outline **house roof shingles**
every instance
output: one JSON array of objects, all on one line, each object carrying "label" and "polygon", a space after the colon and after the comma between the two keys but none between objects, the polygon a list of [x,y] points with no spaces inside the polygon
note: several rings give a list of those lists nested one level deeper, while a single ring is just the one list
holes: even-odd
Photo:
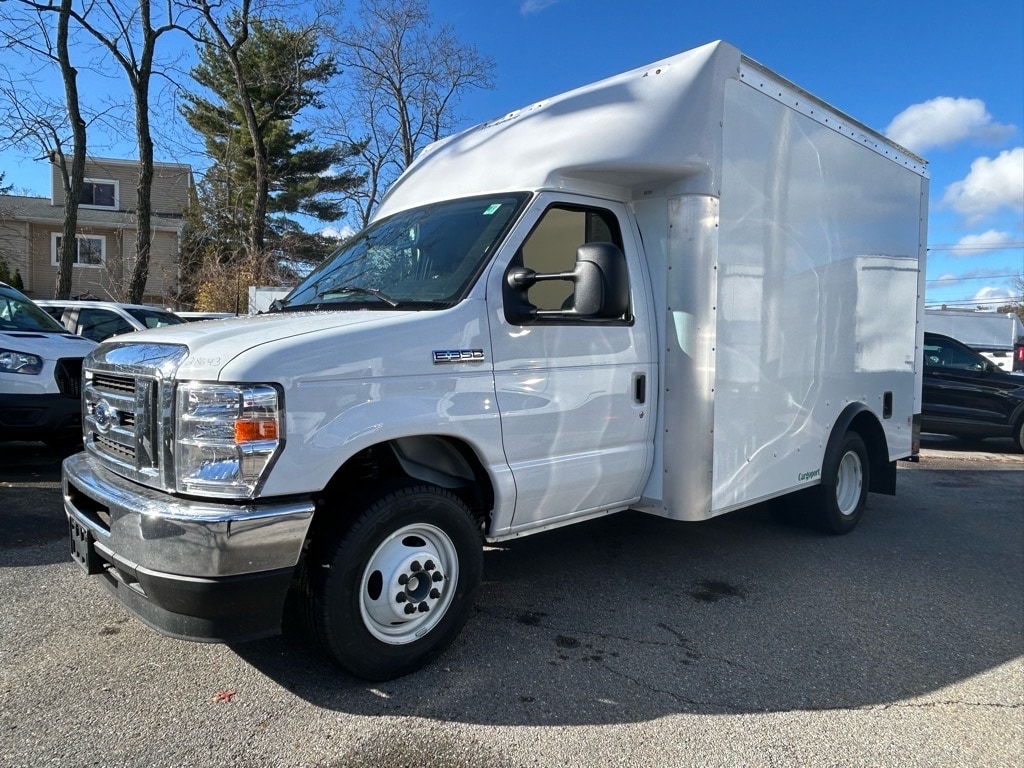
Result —
[{"label": "house roof shingles", "polygon": [[[64,216],[63,206],[54,206],[48,198],[10,195],[0,195],[0,221],[6,220],[23,221],[34,223],[62,225]],[[80,207],[78,211],[78,225],[114,228],[135,227],[136,219],[134,211],[114,211]],[[184,221],[181,215],[176,215],[153,212],[150,225],[155,229],[179,232],[184,228]]]}]

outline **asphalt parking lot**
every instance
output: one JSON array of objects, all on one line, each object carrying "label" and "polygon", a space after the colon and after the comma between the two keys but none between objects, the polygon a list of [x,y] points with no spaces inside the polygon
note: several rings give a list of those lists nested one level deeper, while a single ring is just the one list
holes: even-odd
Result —
[{"label": "asphalt parking lot", "polygon": [[920,465],[901,464],[897,497],[872,496],[861,526],[848,537],[827,537],[778,522],[765,507],[746,510],[701,524],[678,523],[627,513],[488,549],[478,609],[456,644],[434,666],[394,682],[372,685],[345,676],[324,659],[291,619],[282,637],[234,647],[193,644],[162,638],[132,619],[70,561],[59,489],[59,456],[33,444],[0,444],[0,575],[4,605],[0,620],[0,764],[7,766],[495,766],[1008,766],[1021,764],[1024,749],[1024,458],[1004,440],[972,445],[929,438]]}]

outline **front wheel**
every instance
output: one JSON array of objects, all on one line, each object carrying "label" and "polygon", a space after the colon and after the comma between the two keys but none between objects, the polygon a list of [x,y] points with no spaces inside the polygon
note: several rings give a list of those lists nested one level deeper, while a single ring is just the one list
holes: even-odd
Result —
[{"label": "front wheel", "polygon": [[482,576],[482,543],[477,524],[469,509],[453,494],[438,487],[419,484],[387,489],[371,497],[353,523],[336,540],[310,553],[304,591],[307,615],[321,644],[340,666],[359,677],[371,680],[389,680],[414,671],[436,658],[455,638],[467,620]]}]

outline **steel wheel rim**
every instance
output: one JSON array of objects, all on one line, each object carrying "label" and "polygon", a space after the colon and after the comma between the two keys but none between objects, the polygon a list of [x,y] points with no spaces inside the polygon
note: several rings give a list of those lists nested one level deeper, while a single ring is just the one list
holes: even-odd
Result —
[{"label": "steel wheel rim", "polygon": [[442,529],[426,524],[412,524],[396,530],[379,545],[368,560],[361,579],[359,595],[359,607],[364,626],[377,639],[389,644],[402,645],[416,641],[435,627],[443,618],[453,598],[459,572],[458,553],[452,540]]},{"label": "steel wheel rim", "polygon": [[838,468],[836,484],[836,501],[839,512],[844,516],[852,516],[856,511],[860,500],[863,484],[863,468],[860,456],[852,451],[848,451],[843,457]]}]

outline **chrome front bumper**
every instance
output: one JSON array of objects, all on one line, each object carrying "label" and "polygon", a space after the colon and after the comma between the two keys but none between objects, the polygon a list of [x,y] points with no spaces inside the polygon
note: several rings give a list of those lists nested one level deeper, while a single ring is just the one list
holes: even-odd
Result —
[{"label": "chrome front bumper", "polygon": [[91,462],[83,452],[63,461],[63,506],[70,522],[73,557],[91,574],[101,575],[120,601],[146,623],[165,634],[195,640],[238,640],[266,636],[279,631],[282,605],[315,508],[312,500],[235,504],[193,501],[176,497],[130,482]]}]

